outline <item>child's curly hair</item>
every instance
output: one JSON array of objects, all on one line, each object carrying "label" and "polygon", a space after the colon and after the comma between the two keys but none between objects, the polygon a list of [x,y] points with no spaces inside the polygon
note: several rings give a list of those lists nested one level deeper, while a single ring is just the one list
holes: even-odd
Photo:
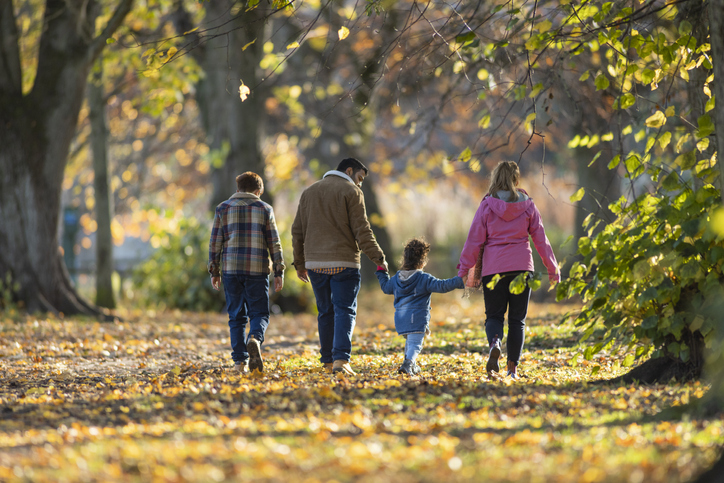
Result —
[{"label": "child's curly hair", "polygon": [[423,268],[427,261],[427,258],[430,251],[430,244],[426,242],[423,238],[413,238],[408,241],[405,246],[401,266],[403,270],[414,270]]}]

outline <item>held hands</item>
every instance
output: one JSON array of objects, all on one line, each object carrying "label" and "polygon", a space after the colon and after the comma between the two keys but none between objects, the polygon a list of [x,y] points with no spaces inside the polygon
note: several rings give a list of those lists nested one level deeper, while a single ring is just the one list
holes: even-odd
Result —
[{"label": "held hands", "polygon": [[212,276],[211,279],[211,283],[213,288],[218,291],[220,290],[220,286],[221,278],[220,276]]}]

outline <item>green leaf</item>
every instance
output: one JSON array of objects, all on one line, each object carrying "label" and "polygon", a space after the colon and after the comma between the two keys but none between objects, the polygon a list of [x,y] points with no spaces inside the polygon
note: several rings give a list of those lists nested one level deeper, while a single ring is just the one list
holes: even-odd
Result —
[{"label": "green leaf", "polygon": [[509,286],[509,290],[511,294],[518,295],[522,293],[525,289],[527,285],[526,280],[528,276],[528,272],[523,272],[516,276],[511,282]]},{"label": "green leaf", "polygon": [[706,102],[704,111],[707,112],[708,112],[714,108],[715,106],[715,97],[713,94],[712,97]]},{"label": "green leaf", "polygon": [[[652,70],[648,69],[644,69],[642,72],[641,77],[641,81],[643,85],[651,84],[655,77],[655,72]],[[643,54],[642,57],[644,57]]]},{"label": "green leaf", "polygon": [[492,277],[492,278],[488,284],[486,284],[486,287],[491,290],[493,290],[501,278],[502,277],[498,274],[497,274]]},{"label": "green leaf", "polygon": [[631,367],[633,364],[635,360],[635,356],[632,354],[627,354],[623,360],[622,362],[622,366],[625,367]]},{"label": "green leaf", "polygon": [[658,140],[661,148],[664,149],[667,147],[671,140],[672,135],[671,132],[666,131],[668,132],[664,132],[659,138]]},{"label": "green leaf", "polygon": [[581,255],[585,256],[589,255],[592,251],[592,246],[590,237],[581,237],[578,241],[578,250]]},{"label": "green leaf", "polygon": [[467,148],[459,155],[458,160],[459,161],[465,163],[466,163],[470,160],[472,155],[471,151],[469,147],[465,147]]},{"label": "green leaf", "polygon": [[106,40],[106,44],[108,45],[116,43],[116,39],[115,39],[111,37],[107,39]]},{"label": "green leaf", "polygon": [[585,188],[581,187],[574,194],[570,196],[569,200],[573,203],[580,201],[584,196],[585,194]]},{"label": "green leaf", "polygon": [[595,82],[596,90],[603,90],[609,87],[610,83],[608,79],[605,74],[600,74],[596,77]]},{"label": "green leaf", "polygon": [[620,161],[620,155],[617,155],[609,162],[608,167],[609,170],[616,168],[619,165]]},{"label": "green leaf", "polygon": [[467,33],[460,35],[455,38],[455,42],[463,44],[467,42],[474,40],[476,37],[475,33],[472,31],[467,32]]},{"label": "green leaf", "polygon": [[620,108],[622,109],[626,109],[634,105],[635,103],[635,98],[632,93],[627,93],[622,96],[621,95],[620,104]]},{"label": "green leaf", "polygon": [[662,111],[658,110],[655,113],[646,119],[645,123],[647,127],[656,128],[663,126],[666,122],[666,116]]},{"label": "green leaf", "polygon": [[645,318],[641,323],[641,327],[645,329],[652,329],[657,327],[659,322],[659,317],[655,315],[654,316],[650,316]]},{"label": "green leaf", "polygon": [[704,138],[708,136],[714,132],[714,125],[709,114],[705,114],[698,118],[698,131],[697,136],[700,138]]},{"label": "green leaf", "polygon": [[689,169],[696,165],[696,151],[691,150],[679,156],[674,160],[675,165],[680,166],[684,170]]},{"label": "green leaf", "polygon": [[588,165],[588,167],[591,167],[594,163],[600,156],[602,153],[602,151],[598,151],[594,156],[591,161]]},{"label": "green leaf", "polygon": [[681,189],[681,181],[679,176],[677,172],[673,171],[664,178],[662,182],[662,186],[665,190],[670,191],[675,191]]}]

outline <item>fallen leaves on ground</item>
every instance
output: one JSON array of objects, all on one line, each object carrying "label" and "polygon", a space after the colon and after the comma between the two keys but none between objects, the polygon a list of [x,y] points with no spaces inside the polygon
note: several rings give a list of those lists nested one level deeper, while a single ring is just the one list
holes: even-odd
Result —
[{"label": "fallen leaves on ground", "polygon": [[678,482],[691,478],[713,462],[724,439],[722,420],[662,417],[661,410],[701,398],[707,389],[701,382],[618,386],[596,384],[626,371],[614,355],[604,355],[570,366],[579,336],[573,326],[559,323],[566,306],[532,305],[520,381],[484,374],[487,347],[481,321],[483,314],[481,297],[465,299],[453,294],[433,297],[432,337],[427,338],[420,360],[421,376],[398,375],[404,340],[393,331],[391,300],[374,292],[363,295],[354,339],[352,365],[358,376],[333,376],[319,364],[315,316],[273,316],[263,349],[265,373],[236,373],[229,358],[228,327],[223,314],[123,312],[123,321],[104,323],[82,318],[34,318],[0,321],[0,480],[5,481],[382,481],[567,481]]}]

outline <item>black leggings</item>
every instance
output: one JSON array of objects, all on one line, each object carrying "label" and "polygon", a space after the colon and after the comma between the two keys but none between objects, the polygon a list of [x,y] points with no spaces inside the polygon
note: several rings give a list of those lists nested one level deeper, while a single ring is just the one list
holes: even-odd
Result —
[{"label": "black leggings", "polygon": [[503,339],[505,314],[508,310],[507,361],[518,364],[523,349],[525,336],[525,322],[531,290],[527,284],[523,292],[517,295],[510,293],[509,286],[512,280],[522,272],[507,272],[500,274],[501,278],[492,290],[486,287],[494,275],[489,275],[482,277],[483,290],[486,314],[485,328],[488,342],[491,346],[494,338]]}]

